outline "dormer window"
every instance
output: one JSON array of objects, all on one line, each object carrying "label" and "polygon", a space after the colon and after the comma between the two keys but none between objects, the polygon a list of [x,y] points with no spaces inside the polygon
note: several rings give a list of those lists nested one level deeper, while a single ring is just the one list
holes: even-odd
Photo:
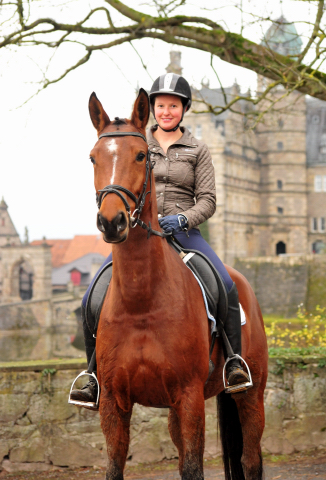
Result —
[{"label": "dormer window", "polygon": [[326,133],[323,133],[321,137],[320,145],[319,150],[320,148],[320,153],[322,154],[326,154]]}]

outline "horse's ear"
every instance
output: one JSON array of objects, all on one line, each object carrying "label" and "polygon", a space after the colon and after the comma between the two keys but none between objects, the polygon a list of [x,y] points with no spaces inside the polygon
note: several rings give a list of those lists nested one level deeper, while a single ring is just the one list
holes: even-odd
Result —
[{"label": "horse's ear", "polygon": [[89,111],[92,122],[94,126],[98,133],[100,133],[105,127],[106,126],[110,124],[110,120],[103,107],[101,103],[98,99],[95,93],[96,92],[93,92],[90,97],[89,102]]},{"label": "horse's ear", "polygon": [[135,125],[137,129],[144,130],[148,122],[150,110],[149,98],[147,93],[142,87],[139,91],[138,97],[135,102],[131,118],[131,122]]}]

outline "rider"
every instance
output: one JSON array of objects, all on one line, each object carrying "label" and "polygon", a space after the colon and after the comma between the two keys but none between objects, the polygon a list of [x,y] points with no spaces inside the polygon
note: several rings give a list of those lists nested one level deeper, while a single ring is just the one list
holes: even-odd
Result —
[{"label": "rider", "polygon": [[[201,235],[198,225],[210,218],[216,209],[215,175],[211,157],[207,145],[195,138],[187,128],[180,126],[184,115],[190,108],[192,100],[190,85],[183,77],[173,73],[168,73],[156,79],[149,94],[151,110],[157,123],[147,131],[147,138],[152,159],[155,163],[154,169],[159,221],[161,228],[166,232],[173,232],[173,236],[187,249],[199,250],[208,257],[223,278],[228,296],[228,314],[224,325],[224,329],[234,353],[241,356],[241,322],[237,288],[220,259]],[[244,384],[248,382],[249,376],[243,369],[239,358],[234,358],[226,364],[226,375],[229,386]],[[95,401],[97,390],[96,383],[92,379],[80,390],[73,390],[70,398],[83,402]],[[83,323],[88,364],[95,347],[95,342],[84,320]],[[85,314],[86,303],[91,286],[90,285],[83,299],[82,310]],[[112,260],[111,253],[101,268]]]}]

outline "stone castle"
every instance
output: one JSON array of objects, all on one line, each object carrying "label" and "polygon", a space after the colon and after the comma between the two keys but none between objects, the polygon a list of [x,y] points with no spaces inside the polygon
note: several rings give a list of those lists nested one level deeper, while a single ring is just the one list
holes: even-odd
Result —
[{"label": "stone castle", "polygon": [[[294,92],[285,97],[285,89],[281,87],[273,92],[273,99],[278,100],[273,110],[267,111],[255,128],[250,128],[247,116],[237,114],[252,110],[252,104],[242,99],[233,108],[233,112],[228,110],[217,116],[211,113],[195,114],[194,110],[203,110],[203,103],[194,101],[191,111],[185,116],[183,124],[191,130],[194,136],[208,143],[215,168],[217,191],[217,212],[208,222],[210,243],[225,263],[233,265],[235,257],[274,256],[280,254],[296,254],[325,253],[326,239],[326,102]],[[293,25],[288,24],[282,16],[277,27],[273,26],[267,31],[264,42],[283,55],[299,54],[302,43]],[[210,89],[208,84],[202,84],[202,88],[194,93],[195,98],[202,100],[213,106],[226,105],[222,89]],[[166,71],[182,74],[180,52],[171,52],[171,62]],[[228,101],[240,94],[239,86],[235,84],[224,90]],[[268,83],[267,79],[259,77],[257,92],[261,92]],[[267,109],[266,101],[261,101],[255,109],[259,115]]]},{"label": "stone castle", "polygon": [[[295,91],[286,96],[283,87],[272,93],[277,102],[273,111],[267,111],[255,128],[250,128],[248,117],[239,114],[253,108],[247,100],[241,100],[233,106],[233,111],[228,110],[217,116],[211,113],[193,113],[203,108],[203,104],[195,101],[191,111],[185,115],[183,124],[189,128],[197,138],[202,139],[208,144],[215,168],[217,191],[217,212],[208,222],[209,242],[224,262],[233,265],[237,257],[269,257],[281,254],[294,255],[326,252],[326,102],[305,96]],[[21,242],[8,212],[7,205],[3,198],[0,205],[0,302],[47,298],[52,295],[51,273],[51,248],[46,241],[33,245]],[[301,41],[295,31],[294,26],[282,21],[282,16],[277,27],[272,27],[265,35],[265,41],[274,49],[283,54],[293,55],[300,51]],[[224,92],[228,101],[239,94],[240,90],[237,84],[225,89],[210,89],[208,84],[203,84],[201,89],[193,93],[198,100],[204,100],[213,106],[225,104]],[[180,52],[172,51],[168,72],[182,73]],[[269,82],[264,78],[258,78],[258,92],[263,90]],[[261,101],[256,108],[256,113],[260,114],[266,110],[266,102]]]}]

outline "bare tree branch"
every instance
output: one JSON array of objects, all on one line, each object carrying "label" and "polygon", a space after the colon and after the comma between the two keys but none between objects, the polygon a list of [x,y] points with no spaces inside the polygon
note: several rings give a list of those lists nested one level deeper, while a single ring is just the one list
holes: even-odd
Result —
[{"label": "bare tree branch", "polygon": [[[321,70],[325,57],[325,43],[326,36],[322,22],[324,10],[324,0],[316,0],[317,10],[315,21],[311,26],[311,33],[301,54],[292,57],[281,54],[264,45],[256,43],[239,34],[228,31],[212,19],[199,16],[183,15],[170,15],[178,8],[185,7],[188,0],[151,0],[158,11],[158,16],[152,16],[129,7],[123,0],[103,0],[103,5],[90,10],[82,20],[74,23],[62,23],[52,18],[45,17],[35,19],[35,14],[29,24],[29,10],[33,2],[29,0],[14,0],[5,4],[12,23],[11,27],[6,26],[0,38],[0,49],[14,45],[18,47],[45,45],[49,48],[62,49],[66,43],[80,44],[86,51],[84,56],[55,79],[44,80],[44,88],[62,79],[70,72],[89,61],[92,51],[105,50],[129,42],[139,56],[146,71],[146,66],[132,41],[147,38],[158,39],[171,44],[197,49],[211,54],[211,66],[213,57],[217,57],[231,64],[246,68],[268,78],[274,86],[283,85],[287,91],[296,90],[326,101],[326,74]],[[104,14],[104,26],[99,27],[94,24],[94,14]],[[121,26],[121,22],[113,22],[113,14],[119,14],[126,24]],[[301,61],[313,52],[314,56],[306,64]],[[105,37],[105,41],[100,43],[95,40]],[[256,13],[252,12],[253,18],[256,19]],[[43,0],[36,2],[40,5]],[[232,108],[233,102],[228,107]]]}]

